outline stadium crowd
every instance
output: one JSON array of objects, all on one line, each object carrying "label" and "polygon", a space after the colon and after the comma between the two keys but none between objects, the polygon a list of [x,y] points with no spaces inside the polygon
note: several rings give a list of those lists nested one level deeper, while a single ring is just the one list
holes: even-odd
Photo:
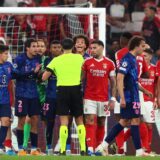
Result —
[{"label": "stadium crowd", "polygon": [[[98,24],[97,17],[94,17],[94,39],[89,39],[87,16],[75,16],[76,25],[80,26],[79,33],[75,33],[68,24],[69,19],[74,17],[70,15],[30,15],[1,15],[0,32],[0,117],[1,124],[0,131],[0,154],[16,155],[23,156],[28,154],[35,155],[43,155],[44,153],[39,150],[38,141],[39,132],[38,125],[41,120],[45,127],[46,148],[45,153],[49,155],[56,153],[62,155],[66,155],[66,151],[71,149],[70,139],[71,137],[70,129],[73,121],[75,122],[80,148],[80,155],[108,155],[108,149],[111,142],[115,139],[117,148],[115,154],[121,155],[125,155],[124,143],[131,135],[136,151],[136,156],[155,156],[151,148],[153,128],[154,122],[158,127],[157,120],[160,116],[159,107],[160,109],[160,63],[159,59],[160,49],[160,22],[158,13],[160,2],[152,0],[143,1],[119,0],[112,0],[108,1],[98,0],[89,0],[94,7],[106,7],[107,47],[104,49],[104,43],[99,39],[97,31]],[[21,7],[45,7],[66,6],[73,7],[82,4],[86,4],[86,0],[68,0],[64,1],[54,0],[18,0],[11,5]],[[138,32],[128,28],[129,23],[133,24],[132,17],[134,11],[139,11],[144,13],[144,18],[141,22],[141,27]],[[15,151],[12,145],[11,132],[11,121],[14,116],[18,116],[18,123],[15,131],[18,145],[18,151]],[[110,115],[113,109],[118,122],[109,132],[105,130],[105,121]],[[55,121],[57,114],[60,120],[58,141],[56,142],[59,148],[54,151],[52,141],[54,135],[53,130],[55,126]],[[1,6],[5,6],[10,5],[9,1],[4,0]],[[11,106],[15,108],[15,115],[12,115]],[[13,60],[8,61],[9,52]],[[27,146],[30,138],[31,144]],[[105,138],[105,132],[108,133]]]}]

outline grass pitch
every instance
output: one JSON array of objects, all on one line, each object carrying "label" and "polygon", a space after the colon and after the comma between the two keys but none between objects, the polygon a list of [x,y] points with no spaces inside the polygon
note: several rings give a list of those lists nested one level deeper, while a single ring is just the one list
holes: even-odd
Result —
[{"label": "grass pitch", "polygon": [[106,156],[108,157],[98,156],[99,157],[95,156],[90,157],[88,156],[0,156],[0,160],[160,160],[160,157],[156,156],[158,157],[143,157],[127,156],[123,156],[119,157],[115,156]]}]

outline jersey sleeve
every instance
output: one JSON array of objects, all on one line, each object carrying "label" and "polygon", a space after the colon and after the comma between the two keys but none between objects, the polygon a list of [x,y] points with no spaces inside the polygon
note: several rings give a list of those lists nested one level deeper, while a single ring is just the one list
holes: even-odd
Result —
[{"label": "jersey sleeve", "polygon": [[143,56],[143,72],[141,73],[145,73],[148,72],[148,67],[146,62]]},{"label": "jersey sleeve", "polygon": [[24,60],[23,57],[18,57],[14,60],[12,70],[12,79],[20,79],[18,80],[32,79],[36,78],[37,74],[32,71],[26,72],[21,70],[21,68],[22,68],[24,64]]},{"label": "jersey sleeve", "polygon": [[111,77],[116,75],[115,70],[116,70],[115,65],[112,61],[110,64],[110,69],[109,76]]},{"label": "jersey sleeve", "polygon": [[52,73],[54,73],[55,67],[55,59],[54,59],[46,66],[46,70]]},{"label": "jersey sleeve", "polygon": [[86,71],[87,69],[86,61],[84,61],[84,63],[82,65],[82,71]]},{"label": "jersey sleeve", "polygon": [[160,76],[160,60],[159,60],[156,65],[156,76]]},{"label": "jersey sleeve", "polygon": [[129,62],[128,59],[124,58],[120,61],[120,66],[118,70],[118,73],[127,74],[130,68]]}]

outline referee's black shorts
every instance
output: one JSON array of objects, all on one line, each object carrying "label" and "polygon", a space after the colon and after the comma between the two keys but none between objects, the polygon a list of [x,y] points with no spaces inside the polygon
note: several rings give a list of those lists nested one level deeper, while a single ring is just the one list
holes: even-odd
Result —
[{"label": "referee's black shorts", "polygon": [[61,86],[57,87],[57,104],[56,109],[57,115],[63,116],[67,115],[71,115],[75,117],[79,117],[79,116],[83,115],[83,103],[81,87],[80,85],[76,86]]}]

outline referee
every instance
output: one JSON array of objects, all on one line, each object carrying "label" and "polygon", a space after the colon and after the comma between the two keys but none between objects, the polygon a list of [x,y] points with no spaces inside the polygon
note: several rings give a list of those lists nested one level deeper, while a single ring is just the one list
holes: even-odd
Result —
[{"label": "referee", "polygon": [[47,80],[50,76],[50,75],[54,73],[56,75],[57,79],[57,113],[60,117],[60,123],[61,123],[59,135],[60,139],[60,147],[61,145],[60,153],[65,156],[66,146],[66,141],[68,137],[68,131],[69,115],[74,116],[77,125],[77,129],[81,150],[81,156],[82,154],[83,156],[86,151],[85,139],[86,133],[85,128],[83,122],[83,105],[81,88],[80,84],[81,74],[81,69],[83,61],[83,57],[79,54],[74,54],[72,53],[73,43],[72,39],[68,38],[65,38],[62,42],[62,46],[64,50],[63,54],[55,58],[50,62],[46,68],[46,70],[43,75],[42,78],[43,81]]}]

